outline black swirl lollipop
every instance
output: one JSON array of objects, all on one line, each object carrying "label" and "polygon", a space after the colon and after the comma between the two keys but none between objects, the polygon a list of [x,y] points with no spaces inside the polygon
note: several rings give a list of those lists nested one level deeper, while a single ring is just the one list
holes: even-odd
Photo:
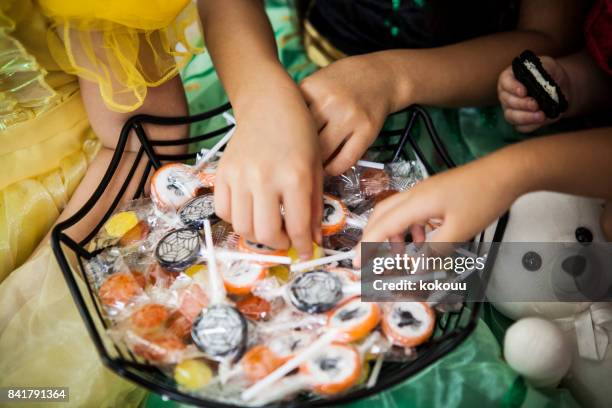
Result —
[{"label": "black swirl lollipop", "polygon": [[292,304],[299,310],[304,312],[313,314],[326,312],[332,309],[342,298],[342,283],[336,275],[322,270],[316,270],[302,274],[291,283],[289,290],[289,297]]},{"label": "black swirl lollipop", "polygon": [[196,319],[192,327],[192,338],[197,347],[205,353],[211,359],[219,361],[228,358],[235,360],[241,356],[246,346],[247,336],[247,321],[239,311],[233,307],[225,304],[216,304],[208,307],[201,312]]},{"label": "black swirl lollipop", "polygon": [[169,271],[180,272],[193,263],[197,258],[200,248],[200,239],[197,230],[190,228],[182,228],[170,232],[163,237],[159,242],[155,251],[155,255],[160,265]]},{"label": "black swirl lollipop", "polygon": [[179,217],[184,225],[195,228],[199,230],[203,228],[204,220],[208,219],[213,223],[219,220],[215,213],[214,202],[214,194],[204,194],[193,199],[186,203],[179,212]]}]

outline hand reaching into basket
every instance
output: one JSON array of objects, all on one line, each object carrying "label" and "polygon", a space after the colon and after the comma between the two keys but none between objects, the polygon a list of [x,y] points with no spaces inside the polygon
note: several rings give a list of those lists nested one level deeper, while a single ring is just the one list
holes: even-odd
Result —
[{"label": "hand reaching into basket", "polygon": [[[235,109],[238,127],[235,134],[226,149],[217,172],[215,186],[215,208],[218,215],[232,224],[235,231],[248,239],[279,249],[287,249],[290,243],[297,249],[302,258],[310,259],[313,240],[320,241],[322,194],[322,170],[316,131],[307,107],[296,90],[278,90],[273,96],[262,96],[258,101],[240,109]],[[280,209],[281,203],[284,209],[284,224]]]},{"label": "hand reaching into basket", "polygon": [[[208,50],[232,105],[237,122],[237,130],[225,151],[217,172],[215,186],[215,209],[220,217],[232,223],[235,231],[251,240],[280,249],[293,245],[302,258],[311,258],[314,240],[320,240],[322,197],[322,169],[315,125],[299,90],[280,63],[272,30],[264,10],[263,2],[244,0],[201,0],[198,4]],[[284,207],[284,225],[280,209]],[[240,29],[227,30],[227,26]]]},{"label": "hand reaching into basket", "polygon": [[[410,230],[415,242],[423,242],[426,238],[422,227],[432,219],[441,219],[443,224],[428,237],[427,242],[456,243],[465,242],[483,230],[506,211],[518,196],[519,188],[514,186],[515,175],[499,167],[499,163],[491,156],[436,175],[424,180],[408,191],[390,196],[376,206],[362,237],[362,242],[404,242],[404,235]],[[359,252],[353,261],[356,266],[361,265]]]},{"label": "hand reaching into basket", "polygon": [[[362,242],[403,242],[405,233],[411,229],[415,241],[420,242],[426,240],[422,226],[432,219],[442,219],[442,225],[426,238],[430,242],[453,243],[465,242],[478,234],[509,209],[513,202],[522,195],[534,191],[548,191],[602,198],[612,202],[612,188],[607,180],[591,176],[595,174],[609,174],[612,170],[612,164],[609,159],[612,154],[612,142],[610,138],[611,128],[599,128],[535,138],[503,148],[485,157],[426,179],[408,191],[390,196],[377,205],[363,233]],[[612,239],[612,213],[608,204],[602,213],[601,226],[607,239]],[[353,265],[360,267],[359,245]]]},{"label": "hand reaching into basket", "polygon": [[332,175],[341,174],[356,163],[375,140],[387,117],[390,113],[400,109],[391,99],[396,87],[392,75],[387,75],[374,53],[362,56],[349,57],[338,61],[324,68],[303,80],[300,87],[318,128],[321,147],[321,153],[326,172]]}]

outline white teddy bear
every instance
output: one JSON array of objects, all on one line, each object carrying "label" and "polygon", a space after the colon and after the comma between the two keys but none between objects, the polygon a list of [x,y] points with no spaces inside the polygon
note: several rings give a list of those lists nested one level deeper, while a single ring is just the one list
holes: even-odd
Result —
[{"label": "white teddy bear", "polygon": [[[592,303],[582,296],[582,302],[538,302],[537,299],[580,299],[582,293],[588,293],[590,299],[610,293],[612,286],[611,258],[601,263],[608,265],[607,274],[580,255],[579,245],[535,245],[522,244],[501,246],[487,289],[487,296],[501,313],[518,321],[507,330],[504,342],[504,355],[508,363],[536,387],[555,387],[561,380],[582,405],[590,407],[612,407],[612,302]],[[544,242],[567,243],[605,242],[599,222],[602,201],[548,192],[526,194],[514,203],[510,211],[510,217],[502,242],[540,243]],[[491,240],[494,227],[487,229],[487,241]],[[527,302],[510,302],[518,298],[531,300]],[[610,252],[599,256],[610,256]]]}]

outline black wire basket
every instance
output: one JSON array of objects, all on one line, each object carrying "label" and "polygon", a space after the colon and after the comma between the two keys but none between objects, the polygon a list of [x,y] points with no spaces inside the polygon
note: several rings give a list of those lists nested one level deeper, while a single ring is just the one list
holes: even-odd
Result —
[{"label": "black wire basket", "polygon": [[[210,120],[231,109],[228,103],[210,111],[189,117],[160,117],[145,115],[137,115],[128,120],[122,129],[115,152],[101,182],[81,209],[68,219],[55,227],[52,233],[52,247],[76,305],[103,363],[117,374],[165,397],[184,403],[200,406],[228,408],[237,406],[210,399],[201,398],[179,390],[174,381],[156,367],[136,358],[125,345],[115,343],[108,334],[109,322],[105,316],[94,289],[87,278],[84,263],[96,254],[86,249],[87,245],[122,201],[139,198],[144,195],[146,183],[152,170],[160,167],[163,163],[194,160],[197,153],[160,154],[155,149],[161,147],[189,145],[221,135],[228,131],[233,125],[225,126],[205,134],[185,139],[167,141],[151,140],[148,136],[144,125],[175,126]],[[434,335],[428,342],[418,347],[416,359],[407,363],[385,362],[376,384],[370,388],[357,388],[336,397],[324,399],[303,394],[292,400],[275,403],[268,406],[283,407],[319,407],[336,405],[355,401],[379,393],[404,381],[451,352],[465,340],[476,327],[481,306],[479,302],[463,303],[460,308],[439,314]],[[404,129],[382,131],[375,149],[387,161],[409,160],[416,156],[430,175],[434,174],[434,168],[456,166],[442,143],[426,110],[416,104],[396,114],[408,116]],[[134,161],[122,183],[118,193],[110,202],[94,228],[83,239],[76,241],[69,236],[68,229],[81,223],[91,212],[107,189],[112,178],[117,176],[117,171],[132,131],[137,135],[139,144]],[[428,159],[413,136],[414,130],[419,118],[429,139],[433,158]],[[493,242],[501,242],[507,219],[506,215],[497,222]],[[483,274],[488,275],[495,261],[496,252],[495,247],[490,247]],[[128,186],[138,174],[139,179],[135,193],[131,197],[127,196]],[[479,254],[480,247],[473,250]]]}]

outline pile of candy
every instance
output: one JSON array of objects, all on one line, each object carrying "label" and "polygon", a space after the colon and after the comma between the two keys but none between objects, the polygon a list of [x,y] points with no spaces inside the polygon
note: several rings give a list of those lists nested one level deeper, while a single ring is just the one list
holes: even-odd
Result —
[{"label": "pile of candy", "polygon": [[249,241],[233,232],[231,225],[216,218],[212,192],[217,161],[213,158],[192,166],[178,163],[167,164],[156,171],[151,180],[151,198],[130,202],[111,215],[88,248],[98,254],[86,264],[86,271],[104,309],[111,328],[110,333],[117,343],[127,346],[134,356],[156,366],[174,378],[179,389],[206,398],[243,405],[259,405],[284,399],[302,391],[323,397],[338,394],[357,386],[374,386],[383,360],[407,361],[414,358],[414,348],[428,340],[435,326],[435,313],[427,303],[417,302],[392,303],[366,303],[360,301],[360,271],[352,268],[353,247],[357,244],[374,204],[394,193],[410,188],[423,176],[414,162],[399,162],[384,166],[373,163],[355,167],[343,175],[326,179],[325,185],[322,248],[314,244],[314,259],[299,263],[294,249],[280,250]]}]

